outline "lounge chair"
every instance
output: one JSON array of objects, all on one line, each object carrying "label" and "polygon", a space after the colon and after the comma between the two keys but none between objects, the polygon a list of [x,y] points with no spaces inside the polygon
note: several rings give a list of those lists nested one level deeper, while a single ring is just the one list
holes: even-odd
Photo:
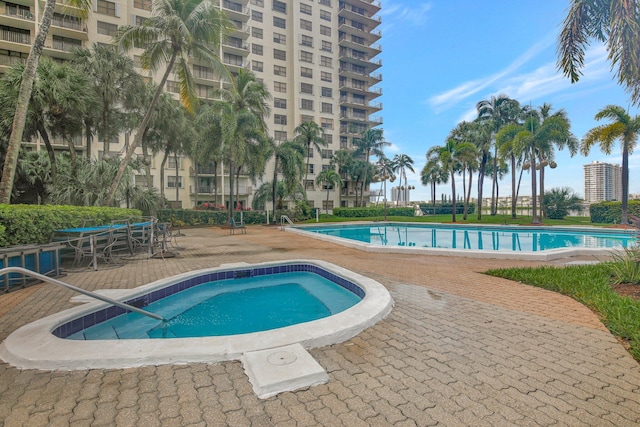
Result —
[{"label": "lounge chair", "polygon": [[230,234],[235,234],[235,230],[240,230],[242,234],[246,234],[246,228],[243,222],[237,223],[233,217],[231,218],[230,229]]}]

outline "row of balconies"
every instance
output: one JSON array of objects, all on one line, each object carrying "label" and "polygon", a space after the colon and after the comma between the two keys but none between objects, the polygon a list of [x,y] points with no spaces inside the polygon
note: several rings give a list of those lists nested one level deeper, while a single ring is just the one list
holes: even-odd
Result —
[{"label": "row of balconies", "polygon": [[364,114],[356,113],[349,111],[342,111],[340,114],[340,118],[343,119],[351,120],[370,123],[374,126],[381,125],[383,122],[382,118],[377,116],[368,116],[368,114]]},{"label": "row of balconies", "polygon": [[[215,194],[216,190],[214,185],[199,185],[197,190],[197,194],[202,195],[210,195]],[[240,185],[238,191],[241,196],[247,196],[253,194],[253,190],[252,186]],[[226,183],[224,190],[221,186],[218,189],[218,195],[225,194],[229,194],[229,187]],[[189,194],[196,194],[196,185],[189,185]],[[235,195],[236,189],[234,184],[234,193]]]},{"label": "row of balconies", "polygon": [[370,103],[365,99],[358,98],[351,96],[340,96],[340,103],[347,104],[352,104],[359,105],[371,108],[377,110],[382,110],[382,103]]}]

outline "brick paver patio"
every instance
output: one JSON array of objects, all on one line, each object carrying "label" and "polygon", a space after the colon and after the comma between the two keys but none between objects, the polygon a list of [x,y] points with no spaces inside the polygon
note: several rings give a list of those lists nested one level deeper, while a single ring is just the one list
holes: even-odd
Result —
[{"label": "brick paver patio", "polygon": [[[480,274],[487,268],[534,264],[522,261],[366,253],[265,227],[250,227],[246,235],[228,236],[228,231],[212,228],[187,230],[178,243],[184,247],[178,258],[128,261],[122,268],[69,274],[64,280],[91,290],[107,288],[130,288],[186,271],[242,261],[255,262],[297,258],[324,259],[379,281],[389,289],[396,303],[390,316],[346,343],[309,350],[329,374],[330,383],[258,400],[239,362],[149,367],[122,370],[56,371],[19,370],[0,362],[0,426],[272,426],[324,426],[505,425],[630,426],[640,424],[640,367],[591,311],[571,299],[557,294]],[[0,340],[24,324],[69,307],[72,292],[49,285],[38,285],[0,296]]]}]

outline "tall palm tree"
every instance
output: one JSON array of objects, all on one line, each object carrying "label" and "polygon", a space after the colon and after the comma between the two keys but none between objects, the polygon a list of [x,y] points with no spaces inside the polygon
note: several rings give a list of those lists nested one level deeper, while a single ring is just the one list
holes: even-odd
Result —
[{"label": "tall palm tree", "polygon": [[154,72],[165,66],[165,71],[144,117],[139,125],[133,142],[129,145],[114,181],[110,188],[105,203],[111,204],[120,178],[143,137],[158,99],[170,74],[175,72],[178,77],[180,100],[191,113],[196,105],[195,86],[190,66],[192,58],[205,63],[214,69],[215,73],[225,79],[229,74],[216,53],[222,35],[229,31],[230,24],[225,15],[220,12],[211,0],[153,0],[152,15],[140,25],[120,27],[114,41],[126,52],[135,47],[144,48],[141,58],[143,68]]},{"label": "tall palm tree", "polygon": [[331,168],[326,170],[321,171],[316,178],[316,183],[319,185],[326,185],[327,197],[325,205],[325,214],[328,215],[329,194],[330,188],[335,188],[340,186],[342,182],[340,175],[333,169]]},{"label": "tall palm tree", "polygon": [[414,162],[412,158],[405,154],[396,154],[392,160],[394,167],[394,171],[399,173],[400,180],[399,182],[399,186],[402,187],[402,179],[404,178],[405,185],[404,186],[404,204],[406,207],[407,197],[405,197],[409,194],[407,178],[406,173],[406,169],[408,169],[412,172],[416,172],[413,167]]},{"label": "tall palm tree", "polygon": [[323,137],[324,129],[312,120],[308,122],[303,122],[294,129],[296,135],[294,140],[305,147],[307,151],[306,156],[306,171],[304,177],[303,187],[306,189],[306,184],[309,168],[309,161],[310,157],[309,152],[313,146],[319,152],[323,146],[324,147],[328,145],[327,141]]},{"label": "tall palm tree", "polygon": [[[477,103],[476,107],[479,119],[488,123],[492,133],[492,138],[494,138],[496,133],[500,130],[501,127],[508,123],[513,123],[517,121],[521,113],[519,102],[502,94],[497,96],[493,96],[488,100],[483,100]],[[494,141],[493,146],[493,161],[492,192],[491,215],[497,214],[497,207],[498,165],[497,146]],[[481,194],[479,194],[479,200],[481,200]],[[483,181],[483,176],[479,183]]]},{"label": "tall palm tree", "polygon": [[[330,161],[330,165],[337,167],[337,170],[343,180],[342,184],[343,188],[348,189],[349,185],[348,180],[349,182],[350,177],[349,173],[351,166],[355,159],[354,160],[353,152],[346,150],[338,150],[334,152],[332,157]],[[342,191],[339,193],[340,205],[342,205]]]},{"label": "tall palm tree", "polygon": [[478,194],[478,202],[477,217],[479,221],[482,218],[483,194],[484,179],[486,175],[487,165],[491,158],[492,138],[492,126],[490,122],[480,117],[472,122],[475,135],[473,141],[478,151],[478,182],[477,186]]},{"label": "tall palm tree", "polygon": [[[511,210],[512,218],[516,218],[517,214],[516,210],[517,206],[517,201],[519,190],[519,183],[516,185],[516,177],[518,168],[522,163],[523,155],[522,148],[516,142],[516,136],[523,130],[521,125],[512,123],[504,126],[501,129],[496,135],[496,142],[498,146],[500,156],[504,158],[508,158],[510,162],[512,195],[511,198]],[[520,178],[523,171],[520,167]]]},{"label": "tall palm tree", "polygon": [[437,158],[432,158],[427,160],[427,161],[421,172],[421,181],[424,186],[430,185],[431,189],[433,212],[434,216],[435,214],[436,185],[440,184],[445,184],[448,180],[448,174],[441,166]]},{"label": "tall palm tree", "polygon": [[94,125],[98,138],[103,141],[103,153],[109,153],[109,142],[127,128],[127,114],[142,102],[141,96],[143,81],[142,76],[135,71],[133,60],[117,50],[112,46],[95,43],[90,49],[82,48],[74,51],[73,64],[88,77],[92,85],[92,92],[96,94],[97,101],[96,106],[87,115],[90,121]]},{"label": "tall palm tree", "polygon": [[[41,20],[28,57],[24,67],[23,76],[21,80],[7,149],[0,184],[0,203],[5,204],[10,202],[14,178],[21,144],[33,87],[40,59],[53,17],[56,0],[46,0]],[[94,2],[87,0],[69,0],[67,5],[79,8],[82,17],[86,17]]]},{"label": "tall palm tree", "polygon": [[443,146],[432,146],[427,152],[427,161],[437,161],[445,172],[450,175],[452,190],[452,221],[456,223],[456,193],[455,176],[461,169],[461,164],[458,158],[461,152],[466,151],[472,144],[465,142],[457,142],[454,138],[449,138]]},{"label": "tall palm tree", "polygon": [[590,129],[581,142],[580,151],[587,156],[592,146],[597,143],[600,145],[600,149],[606,154],[610,154],[615,140],[620,140],[622,151],[622,213],[621,224],[628,224],[627,212],[628,204],[629,182],[629,156],[635,148],[640,131],[640,116],[637,115],[632,118],[622,107],[612,105],[608,105],[598,112],[595,117],[596,121],[606,118],[611,119],[611,124],[603,125]]},{"label": "tall palm tree", "polygon": [[[384,155],[383,151],[384,147],[390,146],[392,144],[384,139],[383,133],[383,129],[379,128],[371,128],[361,133],[360,137],[353,140],[353,144],[356,148],[355,155],[364,155],[364,160],[368,163],[372,154],[379,158]],[[365,168],[365,174],[363,178],[364,185],[363,184],[362,193],[364,193],[364,187],[367,181],[367,174]],[[363,205],[363,198],[364,194],[361,194],[361,200],[360,205]]]},{"label": "tall palm tree", "polygon": [[304,146],[294,141],[285,141],[277,145],[272,141],[275,147],[274,158],[274,174],[272,184],[272,200],[274,204],[274,221],[276,220],[275,215],[275,208],[282,209],[282,206],[276,206],[276,195],[278,188],[278,173],[282,174],[283,180],[283,190],[286,195],[292,194],[300,188],[300,178],[303,174],[305,166],[304,157],[306,150]]},{"label": "tall palm tree", "polygon": [[637,2],[624,0],[572,0],[568,13],[558,38],[558,67],[573,83],[577,82],[582,74],[581,70],[584,66],[585,52],[592,38],[607,43],[608,57],[611,62],[612,68],[617,68],[616,73],[619,83],[623,85],[631,95],[632,102],[637,106],[640,102],[640,58],[637,53],[640,45],[640,15]]}]

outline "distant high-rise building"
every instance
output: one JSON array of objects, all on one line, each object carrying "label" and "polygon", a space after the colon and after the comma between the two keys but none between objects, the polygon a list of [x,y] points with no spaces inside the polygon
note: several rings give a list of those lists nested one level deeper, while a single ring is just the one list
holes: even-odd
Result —
[{"label": "distant high-rise building", "polygon": [[[382,110],[382,104],[376,101],[383,92],[377,85],[382,81],[380,53],[380,2],[376,0],[218,0],[213,2],[231,21],[234,30],[222,42],[217,54],[233,76],[242,68],[251,70],[273,95],[269,103],[271,114],[267,119],[268,134],[278,143],[295,138],[295,127],[306,121],[314,121],[323,128],[326,145],[320,150],[309,148],[307,178],[304,185],[310,204],[316,207],[356,206],[357,183],[344,173],[342,187],[331,191],[330,200],[326,201],[326,187],[315,182],[319,172],[331,168],[332,155],[339,150],[354,150],[353,142],[363,131],[382,124],[381,117],[374,115]],[[58,61],[69,61],[73,56],[73,48],[90,47],[93,43],[110,44],[119,27],[126,25],[140,25],[152,15],[152,0],[94,0],[93,12],[85,18],[78,8],[66,6],[61,0],[57,4],[42,54]],[[152,186],[160,186],[160,169],[165,168],[165,192],[172,206],[190,208],[197,202],[228,203],[229,183],[223,162],[198,164],[197,172],[192,158],[185,155],[171,156],[164,165],[161,153],[151,159]],[[44,3],[32,0],[0,4],[0,15],[3,23],[0,35],[0,74],[13,64],[25,63],[42,16]],[[216,97],[216,90],[226,85],[205,62],[192,60],[190,64],[196,95],[204,100]],[[243,207],[250,206],[255,190],[262,183],[260,179],[255,183],[243,168],[237,183],[237,202]],[[91,151],[93,157],[121,156],[131,135],[123,134],[109,142],[110,153],[102,153],[104,142],[95,137]],[[162,77],[163,69],[151,75],[141,68],[141,49],[133,49],[130,54],[140,73],[156,82]],[[164,90],[177,96],[180,88],[174,72],[167,81]],[[86,153],[85,139],[79,135],[72,139],[79,154]],[[55,150],[67,150],[68,142],[54,137],[51,142]],[[38,150],[44,147],[42,141],[35,139],[24,143],[27,149]],[[274,163],[270,160],[264,180],[272,180]],[[137,185],[146,185],[147,179],[142,175],[136,178]],[[143,155],[139,147],[136,154]]]},{"label": "distant high-rise building", "polygon": [[612,164],[595,161],[593,163],[584,165],[584,185],[585,201],[590,204],[601,201],[618,200],[622,200],[622,171],[620,166]]}]

